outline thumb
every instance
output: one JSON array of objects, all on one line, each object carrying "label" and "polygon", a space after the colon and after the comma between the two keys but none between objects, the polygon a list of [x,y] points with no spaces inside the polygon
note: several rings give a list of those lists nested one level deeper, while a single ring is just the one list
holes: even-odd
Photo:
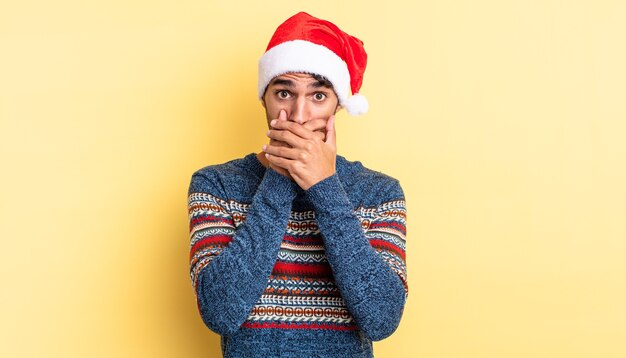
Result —
[{"label": "thumb", "polygon": [[326,125],[326,138],[325,143],[329,144],[336,152],[336,141],[335,120],[335,115],[331,115]]},{"label": "thumb", "polygon": [[279,121],[283,121],[287,120],[287,118],[286,111],[283,109],[281,109],[279,113],[278,120]]}]

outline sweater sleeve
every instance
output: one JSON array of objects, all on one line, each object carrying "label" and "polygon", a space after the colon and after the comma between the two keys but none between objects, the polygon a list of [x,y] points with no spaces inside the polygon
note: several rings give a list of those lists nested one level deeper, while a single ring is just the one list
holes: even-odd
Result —
[{"label": "sweater sleeve", "polygon": [[406,212],[403,192],[397,180],[393,180],[387,187],[377,193],[381,198],[378,205],[372,212],[372,220],[361,223],[336,173],[316,184],[307,190],[307,195],[315,209],[318,225],[323,237],[327,257],[342,296],[350,312],[361,329],[369,338],[376,341],[386,338],[395,331],[400,322],[408,292],[405,258]]},{"label": "sweater sleeve", "polygon": [[[232,210],[217,176],[205,175],[197,172],[193,174],[188,193],[188,204],[190,239],[190,274],[200,314],[206,326],[218,334],[227,335],[234,333],[246,319],[267,285],[289,218],[292,202],[296,194],[296,184],[275,171],[268,168],[249,206],[247,214],[234,204]],[[235,226],[236,221],[241,221],[241,225]]]}]

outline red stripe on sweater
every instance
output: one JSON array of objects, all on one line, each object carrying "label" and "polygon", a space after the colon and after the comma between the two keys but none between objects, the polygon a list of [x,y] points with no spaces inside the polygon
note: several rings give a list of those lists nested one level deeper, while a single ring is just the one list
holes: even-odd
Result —
[{"label": "red stripe on sweater", "polygon": [[323,242],[321,236],[296,236],[286,235],[283,237],[283,241],[293,243],[300,244],[304,243],[309,244],[322,244]]},{"label": "red stripe on sweater", "polygon": [[241,327],[250,328],[269,328],[292,329],[324,329],[342,331],[347,331],[358,330],[358,326],[354,325],[344,326],[345,325],[327,324],[323,324],[313,323],[309,324],[297,323],[284,323],[268,322],[264,323],[250,322],[244,322]]},{"label": "red stripe on sweater", "polygon": [[394,228],[398,230],[404,234],[406,234],[406,226],[397,222],[379,222],[377,223],[372,223],[369,227],[369,229],[382,228]]},{"label": "red stripe on sweater", "polygon": [[323,264],[309,264],[289,263],[277,261],[274,266],[272,273],[278,275],[289,275],[294,276],[301,275],[323,277],[331,275],[332,271],[329,265]]},{"label": "red stripe on sweater", "polygon": [[190,258],[199,250],[205,247],[214,245],[219,246],[226,246],[232,241],[232,237],[227,235],[222,235],[218,236],[212,236],[204,238],[195,243],[190,251]]},{"label": "red stripe on sweater", "polygon": [[395,245],[383,240],[373,239],[369,241],[372,247],[384,249],[388,251],[392,251],[393,252],[399,256],[404,260],[406,259],[404,250],[403,250]]}]

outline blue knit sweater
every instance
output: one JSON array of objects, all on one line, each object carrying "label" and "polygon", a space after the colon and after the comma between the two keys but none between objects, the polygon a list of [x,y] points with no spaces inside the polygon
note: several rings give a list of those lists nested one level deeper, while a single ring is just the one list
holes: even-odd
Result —
[{"label": "blue knit sweater", "polygon": [[266,169],[253,154],[219,165],[207,166],[193,173],[188,193],[190,233],[190,273],[200,315],[208,328],[221,335],[223,357],[373,357],[372,341],[384,339],[395,331],[400,321],[408,292],[405,255],[406,215],[404,195],[398,181],[381,173],[367,169],[359,162],[351,162],[337,155],[336,174],[304,190],[291,180],[271,169]]}]

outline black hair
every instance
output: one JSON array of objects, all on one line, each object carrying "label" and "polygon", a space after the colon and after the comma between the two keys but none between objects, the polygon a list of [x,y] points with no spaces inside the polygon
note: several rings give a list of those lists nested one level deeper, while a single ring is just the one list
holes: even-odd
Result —
[{"label": "black hair", "polygon": [[323,87],[326,87],[334,90],[334,87],[332,83],[324,76],[316,74],[310,74],[313,78],[319,82]]}]

